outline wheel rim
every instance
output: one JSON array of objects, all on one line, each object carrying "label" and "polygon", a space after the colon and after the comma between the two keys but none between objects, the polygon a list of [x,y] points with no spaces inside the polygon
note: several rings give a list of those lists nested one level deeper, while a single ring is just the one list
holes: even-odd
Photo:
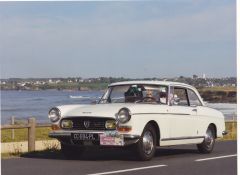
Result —
[{"label": "wheel rim", "polygon": [[211,148],[214,142],[214,137],[212,131],[209,129],[208,129],[205,136],[205,141],[207,148]]},{"label": "wheel rim", "polygon": [[151,132],[150,131],[146,131],[143,136],[143,149],[144,153],[148,155],[151,154],[154,146],[153,140],[153,136]]}]

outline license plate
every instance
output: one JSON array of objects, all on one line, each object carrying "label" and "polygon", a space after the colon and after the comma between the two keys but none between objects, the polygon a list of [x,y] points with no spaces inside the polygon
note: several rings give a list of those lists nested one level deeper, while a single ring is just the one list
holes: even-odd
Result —
[{"label": "license plate", "polygon": [[124,140],[123,135],[115,136],[111,136],[103,134],[101,134],[100,137],[100,145],[104,145],[115,146],[123,146],[124,144]]},{"label": "license plate", "polygon": [[99,140],[99,135],[98,134],[86,133],[72,133],[71,136],[72,140],[86,141],[90,141]]}]

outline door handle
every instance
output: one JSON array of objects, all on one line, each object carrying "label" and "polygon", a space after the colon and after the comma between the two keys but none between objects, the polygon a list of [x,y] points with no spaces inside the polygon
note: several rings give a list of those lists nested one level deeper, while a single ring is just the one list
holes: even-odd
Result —
[{"label": "door handle", "polygon": [[197,112],[197,109],[194,109],[191,111],[196,112]]}]

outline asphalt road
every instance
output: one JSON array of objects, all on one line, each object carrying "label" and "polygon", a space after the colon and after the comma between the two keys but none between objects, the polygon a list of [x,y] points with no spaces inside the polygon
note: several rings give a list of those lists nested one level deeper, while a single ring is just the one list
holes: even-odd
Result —
[{"label": "asphalt road", "polygon": [[20,158],[2,159],[2,175],[16,175],[20,174],[29,175],[71,175],[94,174],[98,175],[105,174],[140,175],[148,174],[149,175],[189,175],[237,175],[237,159],[236,155],[237,151],[237,141],[224,141],[222,142],[216,142],[214,151],[210,154],[199,154],[195,145],[189,145],[159,148],[156,153],[155,157],[151,161],[143,162],[135,160],[131,152],[116,149],[106,150],[87,150],[79,160],[65,160],[61,154],[57,152],[51,152],[27,154]]}]

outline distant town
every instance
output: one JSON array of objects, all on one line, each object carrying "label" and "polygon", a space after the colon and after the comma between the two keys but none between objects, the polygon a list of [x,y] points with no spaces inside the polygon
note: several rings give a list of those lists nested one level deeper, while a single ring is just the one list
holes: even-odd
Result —
[{"label": "distant town", "polygon": [[106,89],[108,84],[114,82],[134,80],[152,80],[169,81],[173,81],[186,83],[194,86],[198,88],[205,87],[236,87],[237,83],[236,82],[236,77],[216,78],[207,78],[205,74],[201,75],[203,76],[194,75],[191,77],[187,77],[181,76],[173,78],[159,78],[153,77],[155,78],[133,79],[120,77],[120,78],[107,77],[91,78],[72,77],[66,78],[23,78],[25,79],[19,78],[0,79],[1,90],[43,90],[52,89],[65,90],[63,89],[72,90],[101,90]]},{"label": "distant town", "polygon": [[217,102],[224,103],[236,103],[237,99],[237,89],[236,91],[237,82],[236,77],[216,78],[208,78],[204,75],[200,76],[194,75],[191,77],[187,77],[181,76],[173,78],[150,78],[138,79],[124,78],[122,77],[118,78],[110,77],[88,78],[75,77],[63,78],[16,78],[2,79],[0,80],[1,90],[30,90],[34,91],[39,90],[57,90],[80,91],[96,91],[106,90],[108,84],[116,82],[134,80],[150,80],[155,81],[153,80],[166,81],[172,81],[186,83],[192,85],[197,88],[200,93],[202,97],[205,101],[219,103]]}]

